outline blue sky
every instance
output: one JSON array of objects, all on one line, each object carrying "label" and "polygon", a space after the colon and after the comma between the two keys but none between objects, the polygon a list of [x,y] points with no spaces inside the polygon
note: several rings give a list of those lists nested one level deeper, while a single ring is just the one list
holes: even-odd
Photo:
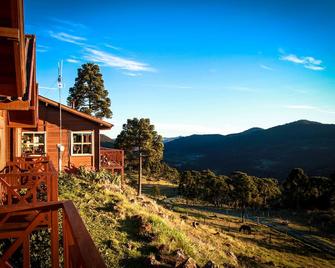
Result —
[{"label": "blue sky", "polygon": [[25,0],[25,32],[37,34],[37,74],[41,95],[57,100],[56,80],[57,76],[57,61],[64,59],[64,80],[63,101],[67,98],[68,90],[74,83],[78,67],[85,62],[95,62],[99,64],[112,102],[113,119],[109,120],[116,126],[106,134],[116,137],[128,117],[149,117],[159,133],[166,137],[205,133],[218,133],[225,134],[237,132],[256,126],[265,128],[301,119],[306,119],[335,124],[335,1],[283,1],[210,1],[172,1],[112,1],[60,0],[56,1],[34,0]]}]

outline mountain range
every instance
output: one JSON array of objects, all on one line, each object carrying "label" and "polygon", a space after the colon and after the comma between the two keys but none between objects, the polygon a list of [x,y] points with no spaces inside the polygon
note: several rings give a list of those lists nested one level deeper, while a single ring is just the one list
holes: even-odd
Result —
[{"label": "mountain range", "polygon": [[286,178],[292,168],[299,167],[303,168],[309,175],[327,176],[335,171],[335,124],[325,124],[304,120],[300,120],[294,122],[266,129],[256,128],[252,128],[241,133],[226,135],[210,134],[212,135],[193,135],[185,137],[181,137],[165,143],[164,160],[172,166],[176,167],[183,170],[188,169],[194,169],[199,170],[210,169],[220,174],[228,174],[237,170],[246,172],[251,175],[266,177],[272,177],[282,180]]}]

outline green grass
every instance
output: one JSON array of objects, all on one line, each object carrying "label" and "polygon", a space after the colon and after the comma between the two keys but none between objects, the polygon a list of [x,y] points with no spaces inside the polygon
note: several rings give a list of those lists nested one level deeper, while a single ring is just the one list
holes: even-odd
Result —
[{"label": "green grass", "polygon": [[[156,253],[159,245],[164,244],[170,252],[180,248],[195,259],[200,266],[211,260],[220,265],[227,263],[242,267],[266,267],[270,262],[279,267],[335,267],[335,260],[326,255],[311,251],[299,242],[280,233],[275,232],[261,225],[252,224],[255,231],[253,235],[242,234],[238,232],[240,220],[235,217],[216,214],[217,217],[212,217],[214,213],[175,205],[171,211],[158,204],[161,198],[157,198],[157,202],[149,197],[137,198],[135,190],[127,186],[123,193],[117,187],[103,179],[96,180],[90,176],[66,176],[60,179],[60,199],[72,199],[79,211],[91,235],[103,257],[108,267],[144,267],[143,260],[146,256]],[[133,215],[141,215],[147,222],[151,223],[156,238],[151,242],[145,241],[138,237],[136,225],[132,219]],[[167,189],[171,191],[174,186],[168,183],[164,183],[162,193]],[[198,228],[191,227],[194,220],[200,223]],[[145,184],[161,185],[157,182],[153,183],[149,181]],[[232,257],[231,253],[237,256],[239,263]],[[187,219],[182,219],[180,215],[187,215]],[[268,240],[271,232],[271,242]]]}]

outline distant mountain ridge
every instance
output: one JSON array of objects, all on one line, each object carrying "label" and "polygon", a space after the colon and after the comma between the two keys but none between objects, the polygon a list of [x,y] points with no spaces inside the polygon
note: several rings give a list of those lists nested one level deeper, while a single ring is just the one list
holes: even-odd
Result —
[{"label": "distant mountain ridge", "polygon": [[100,134],[100,146],[102,147],[109,148],[113,148],[114,146],[115,139],[113,139],[108,136],[104,134]]},{"label": "distant mountain ridge", "polygon": [[173,166],[183,169],[210,169],[222,174],[228,174],[236,170],[244,171],[252,175],[270,177],[274,177],[280,179],[284,179],[292,168],[297,167],[302,167],[309,175],[323,175],[327,176],[335,171],[335,124],[326,124],[305,120],[300,120],[294,122],[266,129],[256,128],[252,128],[241,133],[226,135],[213,134],[209,135],[194,135],[177,139],[169,142],[165,144],[164,160]]}]

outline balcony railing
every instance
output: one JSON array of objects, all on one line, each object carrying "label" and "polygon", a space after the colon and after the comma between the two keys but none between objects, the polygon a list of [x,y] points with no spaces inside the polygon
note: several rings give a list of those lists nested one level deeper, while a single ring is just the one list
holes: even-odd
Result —
[{"label": "balcony railing", "polygon": [[[71,201],[64,201],[58,202],[58,175],[51,162],[47,157],[23,157],[15,159],[13,162],[8,162],[6,167],[0,171],[0,242],[4,239],[11,242],[0,258],[0,267],[13,267],[11,263],[14,253],[16,258],[21,253],[23,267],[30,267],[30,235],[35,231],[42,228],[50,230],[50,254],[52,263],[52,267],[59,267],[60,263],[59,260],[63,260],[63,267],[106,267],[85,226],[77,210]],[[59,229],[59,220],[60,218],[62,223],[62,234]],[[60,256],[59,247],[63,247],[63,256]],[[61,234],[64,238],[60,241]],[[59,217],[61,211],[62,218]]]},{"label": "balcony railing", "polygon": [[45,158],[29,158],[31,159],[18,158],[12,162],[8,162],[5,168],[0,173],[0,206],[10,207],[12,206],[25,205],[29,204],[36,205],[41,202],[58,201],[58,175],[51,162],[48,158],[44,157]]},{"label": "balcony railing", "polygon": [[115,172],[119,172],[123,177],[124,171],[124,152],[123,150],[113,149],[101,149],[100,152],[101,168],[109,170],[113,173]]},{"label": "balcony railing", "polygon": [[[94,267],[106,267],[103,260],[84,224],[77,210],[71,201],[54,202],[54,201],[32,207],[28,206],[15,207],[10,209],[0,209],[0,217],[1,221],[0,226],[0,239],[16,238],[16,239],[6,250],[0,258],[0,267],[12,267],[10,261],[12,256],[20,248],[22,248],[21,253],[23,261],[23,267],[30,267],[30,254],[29,237],[32,232],[38,228],[50,228],[50,246],[52,267],[59,267],[60,263],[59,260],[63,259],[63,265],[65,268],[70,267],[85,267],[89,268]],[[58,224],[58,212],[60,211],[62,215],[62,227],[63,243],[60,244]],[[26,221],[23,220],[19,223],[10,221],[11,217],[21,215],[21,219],[26,219]],[[63,247],[63,258],[60,258],[59,247]],[[27,215],[30,217],[22,217]]]}]

